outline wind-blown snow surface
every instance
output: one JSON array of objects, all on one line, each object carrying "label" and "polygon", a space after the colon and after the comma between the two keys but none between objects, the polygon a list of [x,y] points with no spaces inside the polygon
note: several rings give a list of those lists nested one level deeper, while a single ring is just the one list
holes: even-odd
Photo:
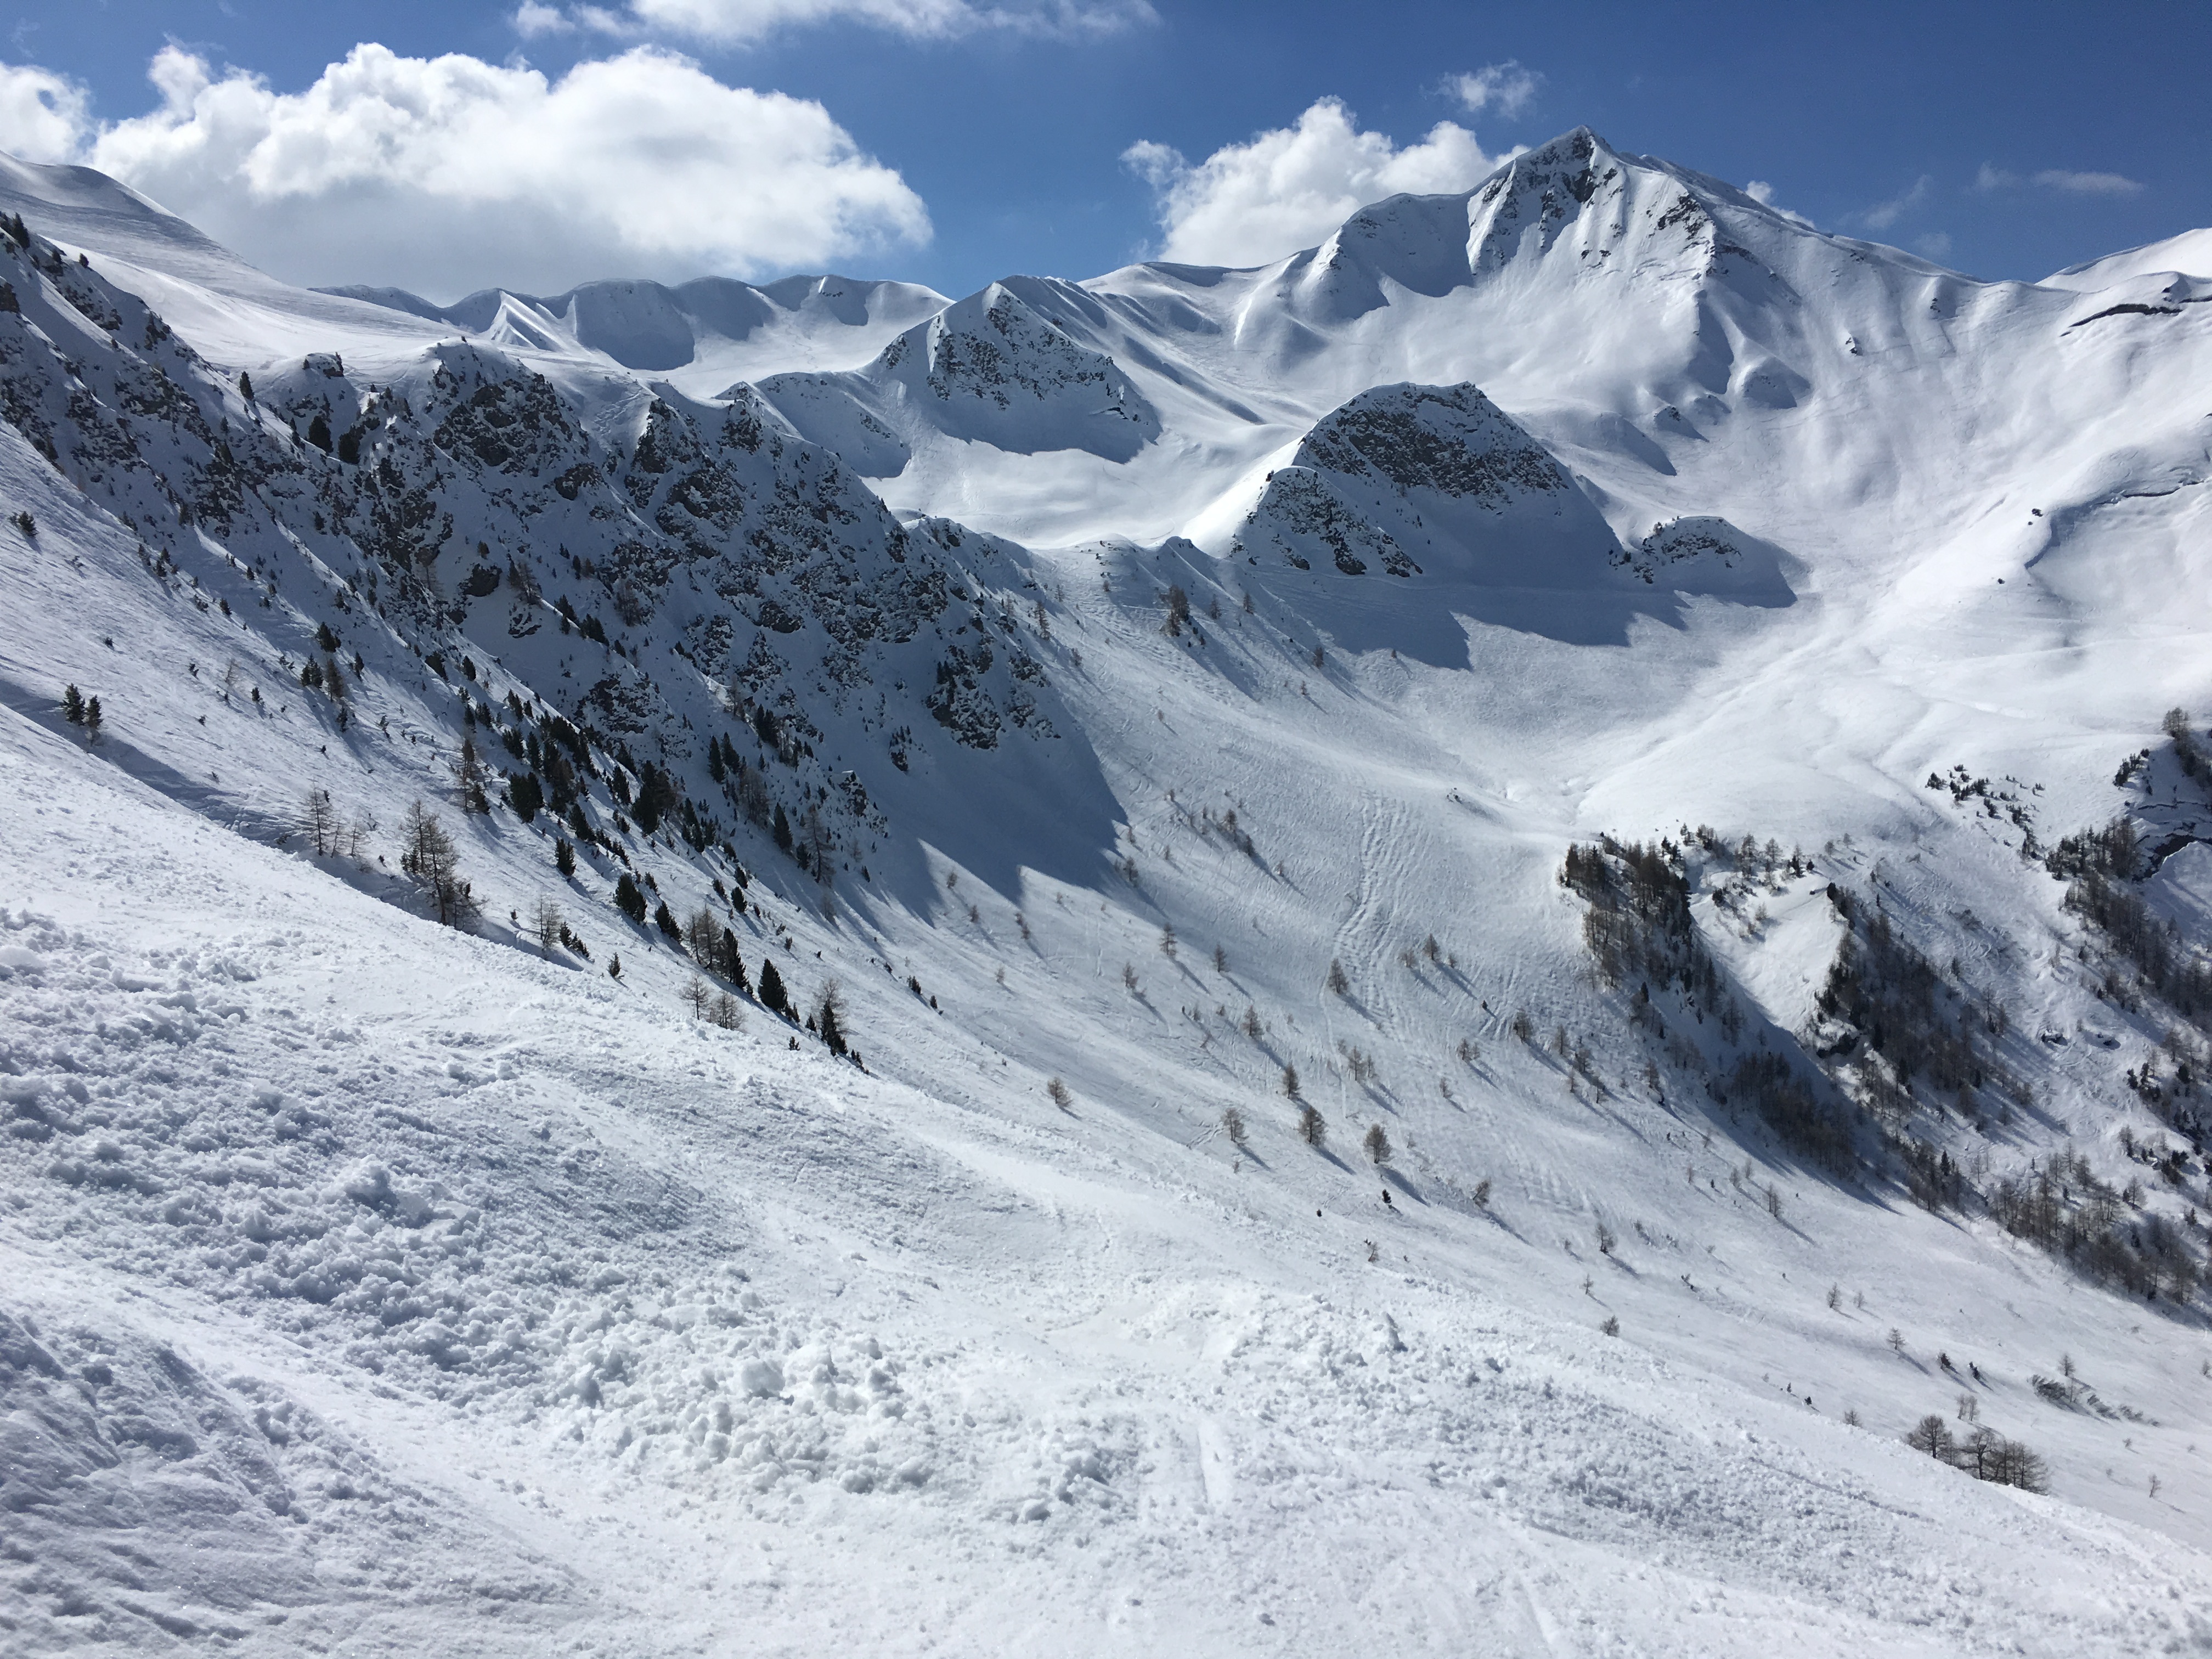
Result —
[{"label": "wind-blown snow surface", "polygon": [[[1845,929],[1831,887],[1939,963],[1991,1076],[1887,1121],[1989,1190],[2072,1149],[2203,1255],[2201,1167],[2162,1178],[2123,1148],[2188,1138],[2125,1083],[2174,1018],[2125,985],[2028,847],[2130,811],[2162,859],[2146,897],[2201,930],[2208,808],[2157,720],[2206,686],[2204,490],[2209,307],[2155,276],[2099,293],[1974,283],[1892,251],[1817,236],[1715,183],[1572,134],[1466,196],[1381,204],[1320,250],[1255,273],[1147,267],[1083,285],[1015,278],[901,333],[866,366],[713,393],[582,339],[495,333],[268,283],[94,175],[10,173],[33,246],[0,252],[0,500],[32,526],[0,525],[0,1630],[23,1651],[1258,1652],[2137,1654],[2212,1647],[2204,1320],[2102,1285],[1966,1206],[1922,1208],[1882,1156],[1828,1173],[1717,1092],[1734,1057],[1784,1054],[1836,1109],[1865,1074],[1815,1000]],[[1692,919],[1725,991],[1704,1003],[1597,986],[1559,860],[1570,840],[1698,823],[1807,849],[1809,868],[1684,845]],[[736,1031],[693,1016],[684,956],[609,903],[625,872],[684,919],[703,907],[805,1005],[836,978],[865,1071],[749,1001]],[[1919,1417],[1968,1411],[2050,1461],[2047,1497],[1976,1482],[1901,1443]],[[399,866],[396,825],[417,798],[441,812],[486,915],[472,935],[433,926]],[[501,769],[571,791],[576,814],[462,811],[453,766],[465,735]],[[318,854],[301,816],[313,788],[361,832]],[[591,957],[522,936],[538,900],[556,899]],[[1294,1133],[1285,1064],[1328,1124],[1318,1149]],[[100,741],[57,712],[65,684],[103,699]],[[685,803],[637,828],[648,765]],[[785,808],[810,872],[747,805]]]}]

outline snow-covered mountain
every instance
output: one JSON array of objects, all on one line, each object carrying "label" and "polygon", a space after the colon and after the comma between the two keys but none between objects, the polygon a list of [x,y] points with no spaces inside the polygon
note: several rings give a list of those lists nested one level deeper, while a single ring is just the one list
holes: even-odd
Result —
[{"label": "snow-covered mountain", "polygon": [[670,373],[687,370],[682,383],[696,389],[796,368],[832,368],[870,356],[890,337],[942,310],[949,301],[925,286],[824,276],[793,277],[762,288],[726,278],[702,278],[672,288],[651,282],[599,282],[554,296],[527,296],[487,289],[442,307],[402,290],[359,286],[331,291],[456,328],[491,344],[596,352],[633,371]]},{"label": "snow-covered mountain", "polygon": [[1144,265],[1084,283],[1013,276],[957,302],[895,283],[597,283],[558,297],[293,290],[97,173],[6,162],[0,188],[0,1531],[10,1650],[1136,1652],[2190,1652],[2212,1631],[2204,1078],[2212,1066],[2212,649],[2194,605],[2212,556],[2212,285],[2185,238],[2029,283],[1987,283],[1784,216],[1723,183],[1575,131],[1461,194],[1377,203],[1317,248],[1253,270]]}]

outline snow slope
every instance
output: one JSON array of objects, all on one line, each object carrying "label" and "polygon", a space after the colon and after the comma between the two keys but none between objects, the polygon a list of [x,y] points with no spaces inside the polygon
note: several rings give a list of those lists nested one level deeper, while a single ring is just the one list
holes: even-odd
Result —
[{"label": "snow slope", "polygon": [[[0,702],[6,898],[0,900],[0,1432],[8,1641],[24,1650],[1162,1651],[2127,1653],[2198,1650],[2212,1634],[2203,1299],[2172,1274],[2205,1257],[2196,1028],[2067,897],[2044,854],[2125,810],[2142,852],[2114,881],[2203,940],[2205,770],[2159,719],[2204,689],[2205,449],[2206,308],[1970,280],[1785,221],[1721,184],[1574,133],[1465,195],[1378,204],[1321,248],[1255,272],[1147,266],[1084,284],[1015,278],[902,331],[865,367],[717,388],[624,357],[662,301],[495,300],[483,327],[270,284],[92,177],[11,172],[33,242],[0,251]],[[1606,983],[1589,900],[1562,856],[1607,832],[1673,848],[1636,973]],[[2021,1440],[2049,1462],[2047,1496],[1974,1480],[1901,1443],[1928,1413]],[[619,881],[730,934],[751,988],[720,1026],[684,994],[737,988],[612,904]],[[442,818],[483,919],[441,929],[402,865],[398,827],[418,800]],[[2056,1172],[2070,1225],[2118,1216],[2112,1261],[2008,1231],[2000,1201]],[[857,1060],[830,1053],[804,1018],[834,979]],[[1851,961],[1893,963],[1875,1012],[1835,989]],[[69,684],[103,701],[98,741],[59,711]],[[529,936],[541,900],[560,905],[571,944]],[[754,999],[771,961],[802,1018]]]},{"label": "snow slope", "polygon": [[2045,279],[2045,285],[2089,292],[2108,288],[2133,277],[2165,274],[2186,274],[2203,277],[2212,272],[2212,228],[2187,231],[2174,237],[2065,269]]}]

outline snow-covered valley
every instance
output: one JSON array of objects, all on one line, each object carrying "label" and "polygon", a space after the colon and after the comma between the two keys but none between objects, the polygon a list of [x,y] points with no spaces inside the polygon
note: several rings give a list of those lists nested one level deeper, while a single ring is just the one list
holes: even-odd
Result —
[{"label": "snow-covered valley", "polygon": [[964,301],[843,279],[422,301],[284,289],[97,174],[9,163],[0,325],[0,1648],[56,1651],[1161,1653],[2152,1653],[2212,1647],[2212,1386],[2202,1127],[2212,658],[2204,617],[2212,283],[2140,250],[2038,285],[1986,283],[1804,227],[1719,183],[1571,133],[1469,192],[1370,207],[1322,248],[1255,271],[1142,266],[1084,283],[1012,277]]}]

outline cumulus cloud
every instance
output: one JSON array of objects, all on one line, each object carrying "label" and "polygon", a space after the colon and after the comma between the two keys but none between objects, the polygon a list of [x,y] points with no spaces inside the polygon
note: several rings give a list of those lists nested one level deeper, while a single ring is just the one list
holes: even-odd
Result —
[{"label": "cumulus cloud", "polygon": [[1506,158],[1486,155],[1473,133],[1450,122],[1439,123],[1420,141],[1399,149],[1387,134],[1358,131],[1352,113],[1336,98],[1322,98],[1304,111],[1293,127],[1263,131],[1245,143],[1226,145],[1194,165],[1170,147],[1147,140],[1132,146],[1122,155],[1123,163],[1153,188],[1164,237],[1159,257],[1182,263],[1239,265],[1260,264],[1320,242],[1359,207],[1398,192],[1449,192],[1468,189]]},{"label": "cumulus cloud", "polygon": [[[174,46],[161,51],[149,72],[161,100],[150,113],[90,130],[81,122],[69,155],[117,176],[277,274],[300,281],[392,283],[447,295],[483,285],[545,289],[605,275],[683,276],[712,270],[745,275],[822,264],[886,241],[924,241],[931,233],[925,206],[894,170],[864,155],[817,102],[721,84],[686,58],[647,47],[578,65],[559,78],[457,54],[423,60],[362,44],[301,94],[279,94],[244,71],[216,76],[204,59]],[[16,94],[27,70],[0,85],[0,147],[22,151],[75,106]]]},{"label": "cumulus cloud", "polygon": [[0,148],[23,160],[40,162],[75,161],[92,130],[88,95],[82,87],[43,68],[0,64]]},{"label": "cumulus cloud", "polygon": [[1002,0],[1002,3],[975,3],[973,0],[631,0],[619,15],[586,3],[573,6],[566,15],[538,0],[526,0],[511,21],[525,35],[578,26],[604,33],[660,33],[726,46],[752,43],[786,28],[836,21],[857,22],[921,39],[948,39],[992,31],[1066,38],[1109,34],[1158,20],[1149,0]]},{"label": "cumulus cloud", "polygon": [[1447,83],[1447,89],[1471,114],[1494,112],[1508,119],[1519,114],[1534,99],[1541,84],[1542,76],[1522,67],[1517,61],[1510,60],[1453,76]]},{"label": "cumulus cloud", "polygon": [[2130,196],[2143,191],[2145,185],[2121,174],[2109,172],[2047,169],[2026,176],[1985,163],[1978,170],[1976,189],[1984,191],[2014,189],[2024,185],[2073,194]]}]

